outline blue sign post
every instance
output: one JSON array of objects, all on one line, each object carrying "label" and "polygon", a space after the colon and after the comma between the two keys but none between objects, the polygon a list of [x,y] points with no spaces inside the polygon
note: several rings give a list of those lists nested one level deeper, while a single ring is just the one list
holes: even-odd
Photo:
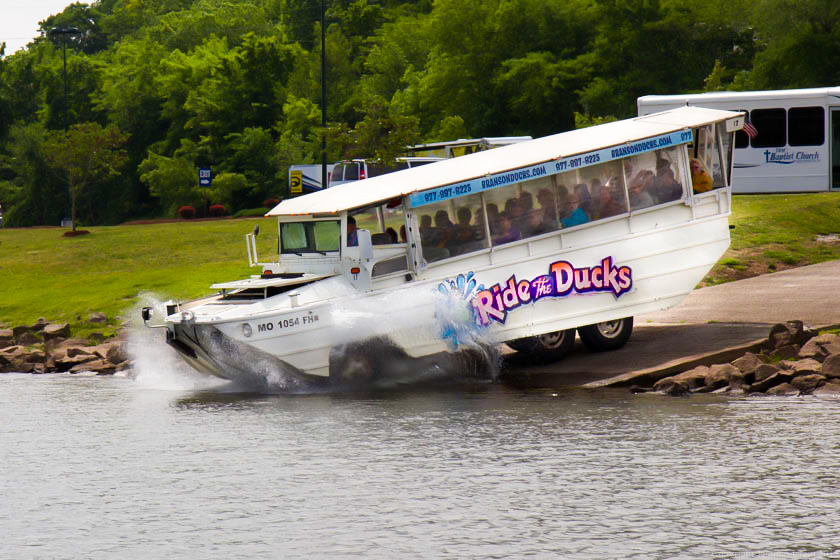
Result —
[{"label": "blue sign post", "polygon": [[199,186],[204,187],[210,187],[212,183],[212,172],[211,168],[199,168]]}]

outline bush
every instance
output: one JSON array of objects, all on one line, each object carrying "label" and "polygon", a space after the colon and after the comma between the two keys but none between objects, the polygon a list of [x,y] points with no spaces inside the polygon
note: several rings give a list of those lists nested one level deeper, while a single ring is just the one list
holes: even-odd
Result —
[{"label": "bush", "polygon": [[181,206],[177,212],[178,216],[182,219],[191,219],[195,217],[196,213],[195,208],[191,206]]},{"label": "bush", "polygon": [[220,204],[214,204],[209,207],[208,212],[209,217],[220,217],[226,215],[226,210],[224,205]]},{"label": "bush", "polygon": [[274,208],[275,206],[281,202],[281,198],[277,197],[270,197],[264,201],[263,206],[270,209]]}]

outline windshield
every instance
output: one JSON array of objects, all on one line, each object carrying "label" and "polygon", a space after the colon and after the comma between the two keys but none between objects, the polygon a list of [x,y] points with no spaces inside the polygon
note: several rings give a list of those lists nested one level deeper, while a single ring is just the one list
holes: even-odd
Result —
[{"label": "windshield", "polygon": [[280,224],[281,253],[286,254],[322,253],[339,251],[340,235],[340,221],[310,221],[305,222],[284,223]]}]

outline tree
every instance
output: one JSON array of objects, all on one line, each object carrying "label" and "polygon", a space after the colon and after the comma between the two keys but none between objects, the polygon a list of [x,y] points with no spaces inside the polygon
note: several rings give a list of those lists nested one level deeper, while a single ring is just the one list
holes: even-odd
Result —
[{"label": "tree", "polygon": [[55,132],[45,145],[47,157],[55,168],[66,174],[71,198],[71,218],[73,222],[73,232],[76,228],[76,199],[95,183],[117,175],[120,167],[125,163],[126,153],[120,148],[129,138],[115,126],[110,126],[103,129],[98,123],[83,123],[72,126],[67,133]]}]

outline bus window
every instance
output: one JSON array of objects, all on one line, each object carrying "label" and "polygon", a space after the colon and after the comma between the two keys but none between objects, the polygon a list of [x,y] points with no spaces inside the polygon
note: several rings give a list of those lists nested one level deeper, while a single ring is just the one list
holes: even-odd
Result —
[{"label": "bus window", "polygon": [[788,109],[788,124],[789,146],[822,146],[825,142],[825,114],[823,107],[800,107]]},{"label": "bus window", "polygon": [[557,202],[553,181],[549,176],[522,183],[518,197],[519,222],[518,226],[523,238],[544,234],[559,229],[560,223],[558,219]]},{"label": "bus window", "polygon": [[782,147],[786,145],[786,124],[785,109],[757,109],[750,112],[750,121],[759,133],[750,141],[753,148]]},{"label": "bus window", "polygon": [[477,193],[451,201],[440,202],[423,207],[419,212],[420,236],[423,256],[427,262],[432,262],[450,257],[475,251],[487,247],[486,236],[481,208],[481,195]]},{"label": "bus window", "polygon": [[651,152],[623,159],[624,173],[628,187],[629,193],[630,208],[635,211],[652,206],[658,203],[655,189],[656,169],[656,153]]}]

